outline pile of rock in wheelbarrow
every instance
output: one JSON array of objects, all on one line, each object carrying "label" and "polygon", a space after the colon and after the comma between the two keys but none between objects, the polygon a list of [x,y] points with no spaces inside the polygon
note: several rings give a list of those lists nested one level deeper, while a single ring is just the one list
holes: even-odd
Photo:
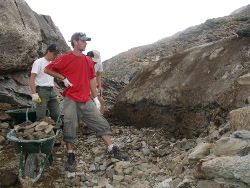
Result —
[{"label": "pile of rock in wheelbarrow", "polygon": [[54,132],[55,125],[54,127],[55,123],[52,119],[48,118],[45,118],[41,121],[37,121],[33,123],[34,122],[28,121],[24,122],[18,125],[14,126],[14,128],[16,132],[15,137],[19,139],[20,140],[37,140],[51,137],[51,136],[55,135],[55,130]]}]

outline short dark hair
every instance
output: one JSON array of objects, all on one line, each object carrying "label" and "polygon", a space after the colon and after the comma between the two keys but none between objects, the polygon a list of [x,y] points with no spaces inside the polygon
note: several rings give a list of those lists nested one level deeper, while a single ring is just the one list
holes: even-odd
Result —
[{"label": "short dark hair", "polygon": [[87,56],[88,56],[92,58],[94,57],[94,55],[93,51],[89,51],[87,54]]},{"label": "short dark hair", "polygon": [[45,53],[46,55],[48,51],[55,53],[55,55],[57,55],[61,53],[59,49],[55,43],[51,43],[47,48]]}]

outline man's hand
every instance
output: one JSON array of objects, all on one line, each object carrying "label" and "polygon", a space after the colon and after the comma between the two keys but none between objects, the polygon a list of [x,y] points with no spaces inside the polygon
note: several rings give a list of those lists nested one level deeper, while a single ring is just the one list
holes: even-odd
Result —
[{"label": "man's hand", "polygon": [[98,95],[101,96],[102,96],[103,90],[102,86],[101,88],[97,88]]},{"label": "man's hand", "polygon": [[37,103],[41,103],[41,99],[38,94],[39,93],[34,93],[36,94],[32,94],[32,101],[36,102]]},{"label": "man's hand", "polygon": [[101,85],[102,84],[97,84],[97,89],[98,95],[102,96],[103,89]]},{"label": "man's hand", "polygon": [[56,99],[59,104],[60,104],[60,99],[58,95],[56,98]]},{"label": "man's hand", "polygon": [[65,76],[65,79],[61,80],[63,81],[65,86],[68,87],[68,86],[72,86],[74,85],[70,82],[69,81]]},{"label": "man's hand", "polygon": [[94,101],[96,106],[99,111],[101,106],[101,105],[98,99],[98,97],[94,97],[96,98],[93,98],[93,102]]}]

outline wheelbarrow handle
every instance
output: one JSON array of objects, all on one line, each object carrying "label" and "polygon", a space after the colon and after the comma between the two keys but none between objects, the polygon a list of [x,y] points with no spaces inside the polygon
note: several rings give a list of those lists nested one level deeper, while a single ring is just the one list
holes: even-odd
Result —
[{"label": "wheelbarrow handle", "polygon": [[20,109],[31,108],[33,106],[29,105],[25,105],[27,106],[17,106],[16,108],[12,108],[6,111],[12,110],[16,110]]},{"label": "wheelbarrow handle", "polygon": [[28,106],[19,106],[18,109],[31,108],[33,106],[30,105],[26,105]]}]

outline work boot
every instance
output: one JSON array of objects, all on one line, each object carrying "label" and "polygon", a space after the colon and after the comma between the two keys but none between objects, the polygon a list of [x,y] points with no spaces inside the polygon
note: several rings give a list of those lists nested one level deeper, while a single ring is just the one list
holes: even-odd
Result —
[{"label": "work boot", "polygon": [[81,134],[86,135],[90,135],[91,133],[91,132],[88,126],[84,126],[83,129],[83,133]]},{"label": "work boot", "polygon": [[126,153],[121,151],[115,146],[113,146],[113,147],[110,153],[111,153],[111,157],[115,158],[122,161],[123,160],[128,161],[129,159],[129,155]]},{"label": "work boot", "polygon": [[70,172],[74,172],[75,170],[75,157],[74,153],[68,153],[68,158],[66,163],[66,167],[65,170]]}]

